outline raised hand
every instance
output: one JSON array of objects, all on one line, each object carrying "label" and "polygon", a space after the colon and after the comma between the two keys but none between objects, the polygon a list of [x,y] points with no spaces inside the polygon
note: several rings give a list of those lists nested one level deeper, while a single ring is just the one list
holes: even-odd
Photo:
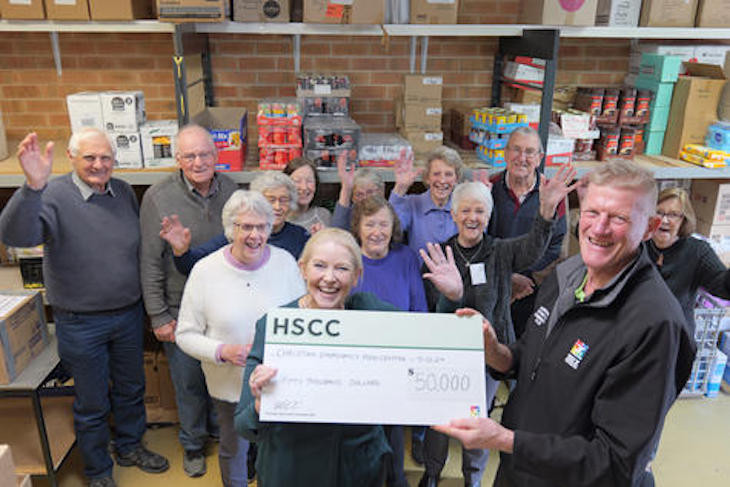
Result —
[{"label": "raised hand", "polygon": [[540,200],[540,212],[544,219],[552,219],[559,204],[566,196],[578,186],[578,182],[570,184],[575,178],[577,171],[571,166],[566,164],[560,167],[554,177],[549,180],[544,176],[540,180],[539,196]]},{"label": "raised hand", "polygon": [[438,244],[426,243],[428,253],[423,249],[419,250],[425,264],[430,272],[423,274],[423,277],[431,281],[440,293],[452,301],[456,301],[460,300],[463,294],[463,281],[454,260],[452,248],[446,245],[446,254]]},{"label": "raised hand", "polygon": [[178,215],[173,214],[169,217],[163,217],[161,224],[161,230],[158,235],[164,240],[170,244],[174,255],[179,257],[189,250],[191,239],[191,233],[189,229],[183,226],[179,219]]},{"label": "raised hand", "polygon": [[421,174],[422,170],[421,168],[414,168],[414,159],[413,152],[409,149],[403,148],[400,152],[398,160],[395,163],[394,172],[395,170],[395,183],[393,191],[402,196],[406,194],[411,185],[415,182],[416,178]]},{"label": "raised hand", "polygon": [[47,183],[51,173],[54,142],[49,142],[46,144],[45,151],[41,152],[37,134],[35,133],[30,133],[19,143],[17,154],[22,169],[25,175],[27,184],[31,189],[38,190],[43,189]]},{"label": "raised hand", "polygon": [[355,171],[354,167],[348,167],[347,157],[347,153],[343,151],[337,158],[337,170],[341,185],[340,193],[338,203],[344,207],[349,207],[351,203],[351,200],[354,183],[354,175]]}]

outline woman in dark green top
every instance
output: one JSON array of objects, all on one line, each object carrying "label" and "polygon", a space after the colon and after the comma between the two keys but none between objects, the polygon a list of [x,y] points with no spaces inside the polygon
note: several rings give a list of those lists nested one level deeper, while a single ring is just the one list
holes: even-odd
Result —
[{"label": "woman in dark green top", "polygon": [[[315,486],[319,487],[382,486],[384,479],[384,461],[390,450],[381,426],[364,425],[286,423],[259,422],[259,415],[261,390],[277,371],[262,364],[266,321],[265,316],[258,320],[252,350],[248,355],[241,398],[235,413],[235,427],[240,434],[258,444],[259,450],[256,465],[260,487]],[[367,293],[357,293],[348,297],[350,290],[362,274],[362,260],[359,247],[351,235],[341,229],[327,228],[316,233],[306,244],[299,263],[307,288],[307,294],[286,306],[294,308],[345,309],[397,311],[394,307]]]}]

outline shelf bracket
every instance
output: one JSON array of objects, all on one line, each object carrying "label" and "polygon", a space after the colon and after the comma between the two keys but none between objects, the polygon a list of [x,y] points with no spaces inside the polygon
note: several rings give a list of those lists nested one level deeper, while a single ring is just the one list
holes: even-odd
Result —
[{"label": "shelf bracket", "polygon": [[300,72],[301,52],[301,34],[293,34],[293,52],[294,70],[295,74]]},{"label": "shelf bracket", "polygon": [[417,48],[418,40],[417,36],[411,36],[410,41],[410,56],[409,63],[410,73],[413,74],[415,73],[416,60],[417,54]]},{"label": "shelf bracket", "polygon": [[62,66],[59,42],[58,32],[53,31],[49,33],[54,61],[58,77],[60,78],[62,75]]},{"label": "shelf bracket", "polygon": [[421,36],[421,74],[425,74],[427,69],[428,52],[428,48],[429,36]]}]

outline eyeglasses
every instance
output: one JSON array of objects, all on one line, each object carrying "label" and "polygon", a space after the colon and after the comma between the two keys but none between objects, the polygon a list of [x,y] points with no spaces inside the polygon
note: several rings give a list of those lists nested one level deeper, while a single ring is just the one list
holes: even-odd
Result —
[{"label": "eyeglasses", "polygon": [[198,157],[202,161],[206,162],[211,160],[214,155],[214,151],[206,151],[204,152],[194,152],[182,154],[180,156],[183,161],[187,163],[193,163]]},{"label": "eyeglasses", "polygon": [[286,207],[290,206],[291,200],[289,197],[282,197],[278,198],[274,197],[266,197],[267,201],[273,206],[274,204],[278,202],[281,206],[285,206]]},{"label": "eyeglasses", "polygon": [[676,222],[683,218],[685,216],[681,213],[675,212],[669,212],[657,211],[656,214],[660,219],[662,219],[666,217],[669,221]]},{"label": "eyeglasses", "polygon": [[259,234],[267,233],[269,228],[268,224],[258,224],[256,225],[244,223],[244,224],[233,222],[233,226],[246,234],[251,234],[255,229]]},{"label": "eyeglasses", "polygon": [[532,148],[523,149],[519,147],[514,146],[510,146],[506,149],[515,155],[520,155],[524,154],[526,158],[531,159],[538,157],[541,153],[539,150]]},{"label": "eyeglasses", "polygon": [[114,162],[114,158],[109,155],[101,155],[88,154],[81,156],[84,161],[89,164],[94,163],[97,159],[104,164],[109,164]]}]

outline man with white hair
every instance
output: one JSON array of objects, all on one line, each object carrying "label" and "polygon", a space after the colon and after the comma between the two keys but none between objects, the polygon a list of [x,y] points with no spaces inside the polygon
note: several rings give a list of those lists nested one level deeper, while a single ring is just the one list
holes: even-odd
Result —
[{"label": "man with white hair", "polygon": [[36,133],[29,134],[19,145],[18,157],[27,182],[14,194],[0,215],[0,235],[4,244],[21,247],[44,244],[43,270],[48,302],[52,307],[61,363],[74,379],[75,397],[73,410],[76,435],[84,463],[84,472],[92,487],[115,487],[112,475],[113,463],[108,451],[111,436],[108,423],[110,411],[114,417],[117,464],[124,466],[135,465],[146,472],[157,473],[167,470],[169,465],[165,458],[146,449],[141,440],[146,428],[144,401],[143,322],[138,256],[140,241],[137,199],[128,183],[111,177],[115,156],[109,135],[97,129],[85,129],[71,136],[67,152],[73,171],[51,181],[53,143],[48,143],[42,152]]},{"label": "man with white hair", "polygon": [[172,248],[160,235],[160,222],[175,215],[180,223],[189,229],[193,246],[202,243],[222,232],[221,211],[226,201],[237,188],[237,184],[227,176],[216,173],[217,150],[209,132],[199,125],[188,125],[179,130],[176,140],[176,158],[179,170],[149,188],[144,195],[141,206],[140,217],[142,245],[141,250],[141,269],[142,289],[145,305],[155,336],[161,341],[170,365],[170,372],[175,391],[180,426],[179,440],[183,448],[183,469],[189,477],[199,477],[206,473],[205,448],[210,436],[218,437],[218,427],[215,416],[215,409],[210,398],[200,362],[180,350],[175,341],[178,314],[186,278],[175,269]]},{"label": "man with white hair", "polygon": [[[657,190],[652,174],[625,160],[607,163],[591,173],[581,207],[579,230],[580,254],[561,263],[543,283],[537,295],[535,309],[520,340],[508,346],[498,343],[493,327],[484,319],[485,360],[492,370],[518,379],[503,413],[501,424],[485,418],[458,419],[434,428],[457,438],[470,448],[497,448],[503,453],[494,486],[640,486],[651,477],[648,466],[658,443],[666,414],[689,377],[695,349],[681,308],[654,266],[643,243],[650,238],[660,223],[655,214]],[[461,309],[456,314],[471,316],[477,311]]]}]

